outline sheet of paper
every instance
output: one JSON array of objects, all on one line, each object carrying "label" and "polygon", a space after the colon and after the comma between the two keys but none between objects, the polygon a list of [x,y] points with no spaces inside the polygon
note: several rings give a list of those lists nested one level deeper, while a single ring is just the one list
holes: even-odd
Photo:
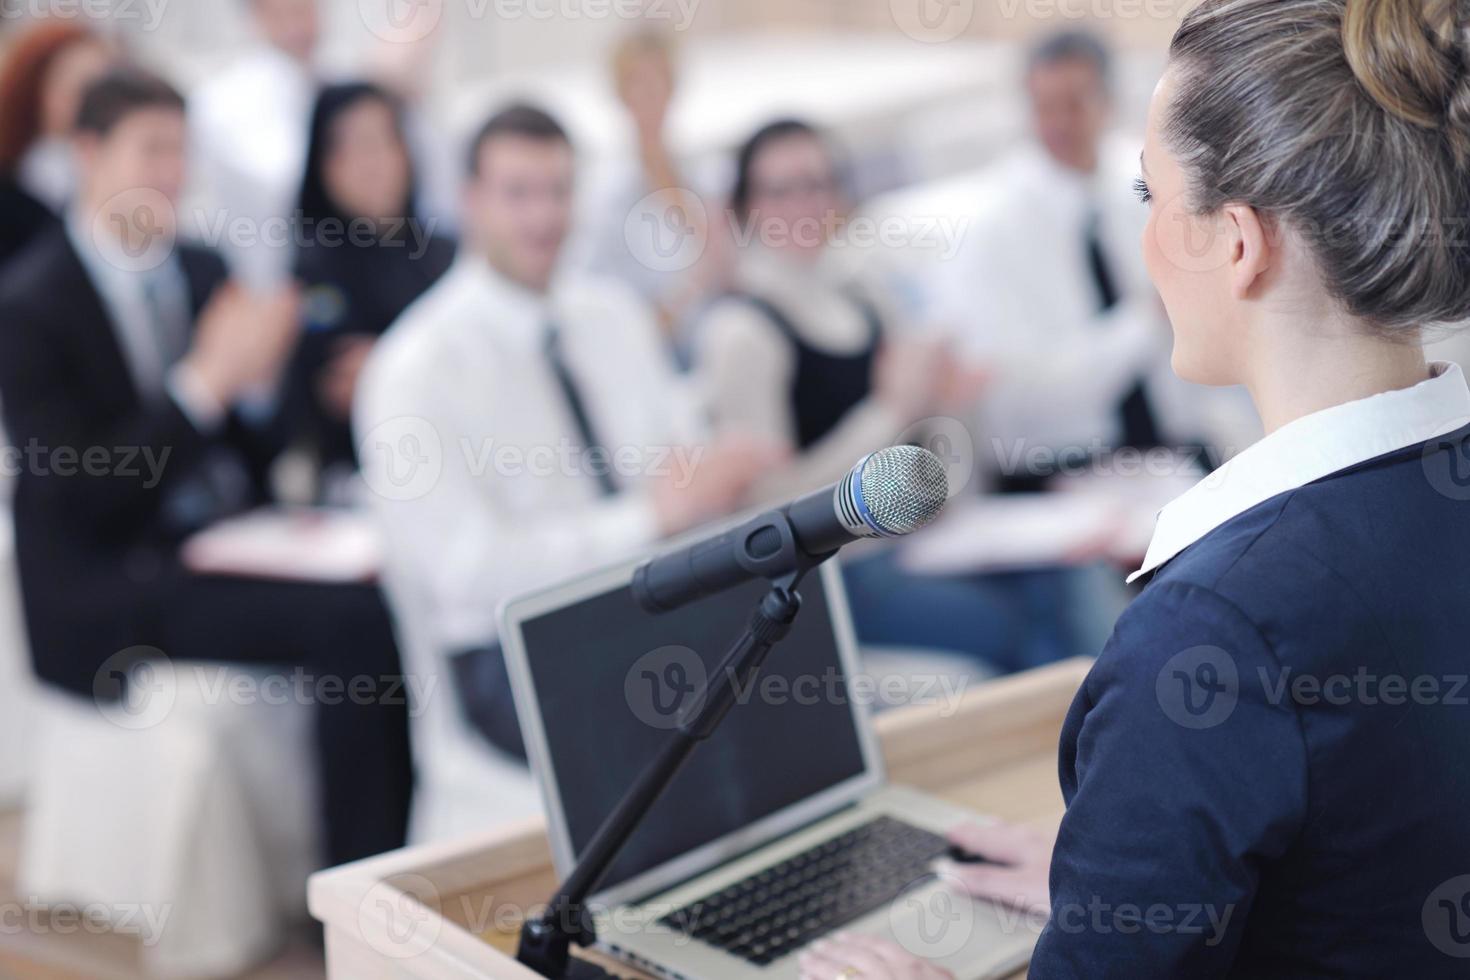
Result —
[{"label": "sheet of paper", "polygon": [[1170,474],[1091,474],[1059,480],[1051,492],[951,500],[944,515],[931,527],[903,541],[898,559],[903,567],[918,574],[953,575],[1108,561],[1131,570],[1142,557],[1151,538],[1159,509],[1193,485],[1201,476],[1193,469]]},{"label": "sheet of paper", "polygon": [[376,524],[366,512],[309,508],[261,508],[218,523],[190,537],[182,547],[182,561],[195,573],[326,583],[368,582],[376,579],[382,563],[382,546]]}]

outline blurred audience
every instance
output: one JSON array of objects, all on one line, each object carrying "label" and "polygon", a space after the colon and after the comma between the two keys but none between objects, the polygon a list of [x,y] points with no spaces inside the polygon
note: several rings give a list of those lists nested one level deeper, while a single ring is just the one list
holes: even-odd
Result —
[{"label": "blurred audience", "polygon": [[[762,127],[739,150],[729,212],[738,244],[737,289],[712,306],[696,330],[696,367],[718,431],[768,438],[792,453],[792,462],[765,472],[756,486],[760,500],[780,502],[838,479],[863,455],[901,438],[923,435],[914,425],[930,414],[965,412],[983,387],[986,375],[955,357],[946,341],[900,324],[871,277],[851,261],[860,250],[833,248],[847,208],[834,160],[822,136],[808,123],[788,118]],[[1069,592],[1064,576],[1053,574],[954,577],[916,576],[900,569],[891,550],[863,555],[861,548],[848,555],[845,572],[857,634],[864,644],[955,651],[996,671],[1010,671],[1075,653],[1066,605]]]},{"label": "blurred audience", "polygon": [[305,165],[310,115],[320,82],[316,58],[322,26],[318,0],[244,0],[258,37],[227,69],[212,76],[189,95],[189,116],[203,203],[211,221],[249,222],[254,226],[248,240],[231,241],[225,257],[235,275],[251,288],[267,289],[281,284],[288,275],[293,257],[285,223]]},{"label": "blurred audience", "polygon": [[949,318],[959,324],[971,352],[995,366],[996,379],[983,406],[983,428],[996,443],[1012,449],[999,463],[1004,489],[1036,490],[1056,471],[1052,464],[1037,466],[1034,448],[1085,458],[1123,447],[1146,450],[1192,442],[1194,434],[1178,409],[1181,385],[1168,369],[1169,335],[1164,311],[1146,275],[1138,242],[1148,217],[1131,190],[1138,173],[1140,141],[1112,134],[1112,60],[1109,50],[1090,33],[1066,32],[1045,37],[1029,54],[1024,83],[1035,139],[999,163],[995,185],[951,267]]},{"label": "blurred audience", "polygon": [[319,95],[311,119],[304,175],[294,218],[300,225],[294,275],[303,288],[303,333],[292,368],[287,412],[293,418],[293,435],[309,446],[320,474],[318,497],[334,497],[332,489],[357,470],[349,420],[360,370],[376,340],[401,313],[448,269],[454,256],[454,242],[434,233],[434,224],[417,218],[414,164],[406,141],[402,106],[388,91],[367,82],[327,86]]},{"label": "blurred audience", "polygon": [[24,247],[43,229],[55,223],[76,191],[76,171],[70,137],[82,91],[106,70],[115,55],[110,43],[76,22],[39,20],[10,43],[0,73],[0,214],[0,266]]},{"label": "blurred audience", "polygon": [[365,586],[311,585],[193,574],[180,559],[179,545],[189,534],[268,499],[263,476],[280,442],[243,404],[278,374],[296,336],[298,309],[293,291],[255,298],[229,279],[219,256],[175,241],[174,206],[184,182],[187,134],[183,98],[163,80],[131,70],[113,70],[85,90],[76,119],[79,190],[63,221],[44,231],[12,262],[0,284],[0,380],[7,431],[27,455],[14,497],[16,548],[33,663],[41,680],[88,698],[124,694],[128,668],[148,657],[301,666],[313,675],[364,681],[353,697],[317,705],[317,757],[328,864],[336,864],[399,846],[403,839],[411,783],[404,706],[385,697],[399,672],[390,623],[376,590]]},{"label": "blurred audience", "polygon": [[364,469],[386,536],[385,581],[411,670],[425,678],[450,674],[470,730],[442,700],[426,706],[416,737],[420,782],[415,837],[437,837],[476,829],[495,803],[486,754],[519,757],[524,752],[496,635],[495,610],[500,600],[637,552],[659,539],[728,512],[744,502],[752,478],[773,461],[770,449],[745,438],[703,448],[692,443],[698,434],[693,409],[683,399],[651,313],[626,286],[559,270],[572,219],[575,160],[564,128],[540,109],[520,104],[494,114],[472,142],[463,253],[448,274],[411,307],[372,352],[359,388],[353,417]]}]

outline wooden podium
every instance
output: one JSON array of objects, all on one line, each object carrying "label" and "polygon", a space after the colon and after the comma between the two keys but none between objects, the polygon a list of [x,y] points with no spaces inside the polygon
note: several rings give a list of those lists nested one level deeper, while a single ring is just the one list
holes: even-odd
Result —
[{"label": "wooden podium", "polygon": [[[517,930],[528,914],[535,914],[553,890],[555,879],[542,821],[535,820],[507,826],[471,839],[409,848],[313,875],[309,888],[310,912],[325,925],[328,974],[331,980],[466,980],[536,980],[537,975],[513,960]],[[1056,754],[1061,721],[1091,662],[1079,658],[983,684],[969,691],[956,705],[911,707],[882,714],[875,720],[890,781],[923,789],[1009,821],[1054,825],[1063,805],[1057,783]],[[631,978],[641,974],[619,964],[616,971]]]}]

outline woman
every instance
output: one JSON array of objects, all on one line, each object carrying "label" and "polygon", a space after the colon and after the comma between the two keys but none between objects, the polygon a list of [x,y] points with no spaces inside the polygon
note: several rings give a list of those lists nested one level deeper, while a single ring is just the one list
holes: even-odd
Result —
[{"label": "woman", "polygon": [[0,265],[22,249],[40,230],[55,221],[72,196],[75,179],[69,137],[82,91],[104,73],[114,56],[108,43],[84,27],[69,21],[40,21],[16,39],[5,54],[4,68],[0,72],[0,214]]},{"label": "woman", "polygon": [[[1432,328],[1470,315],[1470,252],[1462,233],[1470,207],[1470,24],[1455,0],[1206,0],[1184,19],[1150,111],[1140,190],[1151,212],[1142,247],[1175,329],[1174,370],[1200,384],[1245,384],[1269,434],[1163,511],[1141,575],[1152,579],[1119,624],[1070,711],[1061,737],[1061,781],[1068,807],[1055,840],[1014,827],[963,829],[959,845],[999,863],[953,869],[972,894],[1050,913],[1030,970],[1036,978],[1463,977],[1470,950],[1470,763],[1470,720],[1463,702],[1470,587],[1470,392],[1458,367],[1427,363],[1420,344]],[[871,941],[838,940],[808,954],[802,969],[808,977],[940,975],[910,952]]]},{"label": "woman", "polygon": [[829,247],[840,231],[846,208],[834,162],[821,135],[800,120],[782,120],[761,128],[739,149],[729,211],[739,243],[735,289],[706,314],[695,337],[695,362],[718,427],[752,432],[787,445],[795,455],[792,464],[761,483],[761,493],[771,499],[782,499],[838,478],[860,454],[883,446],[907,425],[934,411],[959,381],[941,344],[910,339],[884,344],[892,316],[863,272],[842,260],[853,251]]},{"label": "woman", "polygon": [[[755,494],[764,500],[785,500],[837,480],[864,454],[888,444],[925,416],[964,410],[979,391],[979,374],[960,365],[941,340],[901,330],[870,275],[851,263],[861,249],[839,247],[847,207],[834,161],[822,136],[805,122],[788,118],[760,128],[739,150],[729,208],[738,249],[735,291],[711,307],[696,332],[695,365],[718,432],[752,434],[790,451],[792,461],[759,481]],[[849,563],[845,570],[858,637],[867,645],[941,650],[961,654],[988,671],[1009,671],[1081,652],[1066,605],[1071,585],[1050,571],[978,578],[915,576],[898,569],[890,551]]]},{"label": "woman", "polygon": [[303,287],[304,333],[292,373],[294,410],[326,476],[356,469],[350,428],[350,411],[358,375],[374,342],[406,308],[447,270],[455,253],[453,244],[415,216],[413,168],[405,140],[400,105],[384,89],[365,83],[329,86],[320,93],[312,116],[306,166],[297,213],[301,233],[295,272]]},{"label": "woman", "polygon": [[[589,180],[591,206],[587,208],[588,230],[580,258],[588,270],[622,280],[633,287],[654,310],[676,358],[687,359],[685,343],[690,322],[724,277],[727,250],[719,247],[723,241],[710,239],[706,208],[669,145],[668,121],[680,88],[677,55],[670,34],[646,28],[627,35],[615,45],[610,58],[612,88],[626,114],[630,139],[626,152],[611,155]],[[695,260],[685,263],[677,246],[671,254],[652,247],[669,229],[665,216],[675,207],[684,223],[681,240],[706,246]],[[630,238],[630,221],[637,225],[639,234]],[[639,242],[644,232],[654,237]]]}]

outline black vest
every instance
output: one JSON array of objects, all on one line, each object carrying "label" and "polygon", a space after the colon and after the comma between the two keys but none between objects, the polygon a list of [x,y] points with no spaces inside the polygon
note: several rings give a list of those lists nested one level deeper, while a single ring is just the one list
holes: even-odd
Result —
[{"label": "black vest", "polygon": [[771,322],[791,346],[796,358],[790,394],[790,404],[796,425],[798,448],[804,450],[827,435],[851,409],[867,398],[871,391],[873,367],[882,335],[882,324],[875,307],[858,296],[849,297],[859,308],[869,328],[869,341],[860,351],[850,354],[835,354],[816,348],[805,340],[788,317],[766,298],[740,292],[729,298],[752,306]]}]

